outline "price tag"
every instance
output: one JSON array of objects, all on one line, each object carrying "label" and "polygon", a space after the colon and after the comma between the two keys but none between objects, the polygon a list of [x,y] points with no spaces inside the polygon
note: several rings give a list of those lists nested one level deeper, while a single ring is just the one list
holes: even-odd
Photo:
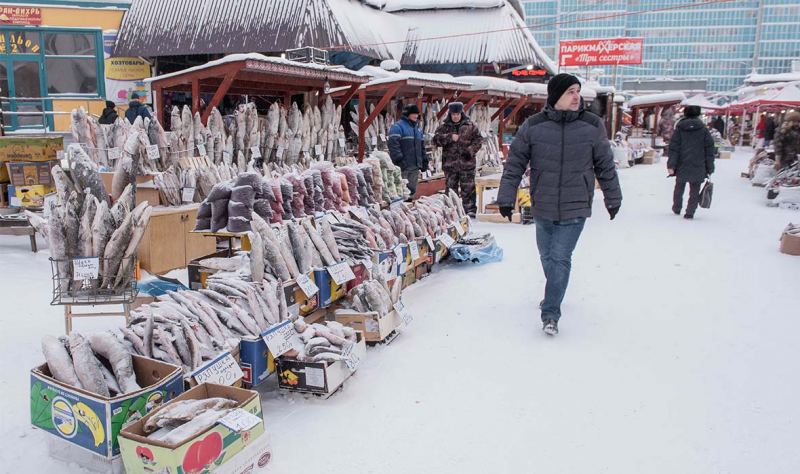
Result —
[{"label": "price tag", "polygon": [[342,347],[342,351],[341,355],[344,357],[344,361],[347,366],[351,372],[355,372],[360,362],[360,357],[354,351],[356,344],[352,342],[348,342]]},{"label": "price tag", "polygon": [[156,160],[160,158],[160,154],[159,150],[158,145],[150,145],[146,147],[147,158],[150,160]]},{"label": "price tag", "polygon": [[[258,159],[256,158],[261,158],[262,156],[260,149],[258,146],[254,146],[250,148],[251,152],[251,158]],[[279,149],[280,151],[280,146]]]},{"label": "price tag", "polygon": [[402,245],[398,245],[393,249],[397,262],[401,262],[405,261],[405,259],[403,253]]},{"label": "price tag", "polygon": [[95,257],[89,258],[79,258],[73,259],[73,280],[79,281],[98,278],[99,272],[99,258]]},{"label": "price tag", "polygon": [[346,143],[344,138],[339,138],[338,140],[340,148],[344,149],[346,147]]},{"label": "price tag", "polygon": [[327,214],[333,223],[340,223],[342,222],[340,218],[336,212],[330,211]]},{"label": "price tag", "polygon": [[200,384],[208,382],[228,386],[232,385],[238,380],[243,377],[243,372],[229,351],[226,351],[196,370],[192,375],[197,383]]},{"label": "price tag", "polygon": [[190,203],[194,201],[195,189],[196,188],[191,188],[187,187],[182,189],[182,202],[186,203]]},{"label": "price tag", "polygon": [[321,145],[319,144],[318,144],[314,146],[314,150],[316,155],[319,156],[323,154],[323,150]]},{"label": "price tag", "polygon": [[409,250],[411,254],[412,261],[416,261],[420,258],[419,247],[416,241],[412,241],[410,242],[409,243]]},{"label": "price tag", "polygon": [[207,154],[206,148],[204,144],[199,144],[197,147],[199,154],[199,156],[206,156]]},{"label": "price tag", "polygon": [[348,210],[354,215],[363,220],[367,220],[369,219],[369,215],[366,209],[359,207],[353,206]]},{"label": "price tag", "polygon": [[296,281],[299,286],[305,295],[310,298],[317,294],[319,290],[318,286],[310,279],[308,275],[303,274],[297,277]]},{"label": "price tag", "polygon": [[456,232],[458,233],[459,237],[463,237],[465,233],[463,227],[460,222],[455,224]]},{"label": "price tag", "polygon": [[381,133],[380,135],[380,139],[382,142],[386,142],[387,140],[385,134]]},{"label": "price tag", "polygon": [[337,285],[341,285],[355,279],[355,275],[349,265],[345,261],[340,263],[329,267],[327,267],[328,272],[333,280]]},{"label": "price tag", "polygon": [[364,259],[362,262],[365,268],[370,271],[374,268],[374,265],[371,259]]},{"label": "price tag", "polygon": [[405,325],[409,324],[413,321],[413,317],[405,306],[401,299],[393,305],[395,309],[401,317]]},{"label": "price tag", "polygon": [[273,357],[278,357],[282,355],[293,348],[292,338],[297,334],[290,319],[271,327],[262,333],[261,336]]},{"label": "price tag", "polygon": [[108,151],[108,156],[109,160],[114,161],[121,159],[123,154],[123,150],[122,149],[118,147],[113,147],[115,148],[110,148]]},{"label": "price tag", "polygon": [[455,244],[455,240],[448,234],[445,233],[445,234],[440,235],[438,239],[445,247],[449,249],[453,245]]},{"label": "price tag", "polygon": [[398,276],[400,276],[405,275],[405,274],[407,271],[407,263],[404,261],[403,261],[398,264]]},{"label": "price tag", "polygon": [[372,144],[372,146],[377,146],[378,140],[376,136],[372,136],[371,142]]},{"label": "price tag", "polygon": [[[284,153],[284,149],[282,146],[278,146],[277,150],[276,151],[276,158],[282,158]],[[259,155],[260,157],[260,154]]]},{"label": "price tag", "polygon": [[262,421],[259,417],[241,408],[234,409],[225,416],[219,420],[219,423],[227,427],[233,431],[238,432],[246,431],[251,429],[257,425]]},{"label": "price tag", "polygon": [[62,150],[58,150],[57,153],[57,160],[60,161],[64,159],[65,157],[65,152]]},{"label": "price tag", "polygon": [[436,250],[436,248],[432,238],[429,236],[427,236],[425,237],[427,245],[431,252],[435,252]]}]

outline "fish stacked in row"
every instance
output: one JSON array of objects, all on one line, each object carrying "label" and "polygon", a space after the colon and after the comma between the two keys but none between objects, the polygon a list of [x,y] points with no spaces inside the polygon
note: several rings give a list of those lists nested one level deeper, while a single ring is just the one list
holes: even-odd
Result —
[{"label": "fish stacked in row", "polygon": [[131,325],[122,330],[131,352],[183,367],[185,373],[189,373],[216,357],[220,352],[237,347],[241,338],[258,336],[269,327],[285,319],[288,315],[283,287],[280,283],[257,283],[247,282],[225,273],[214,274],[207,281],[207,289],[192,291],[169,292],[157,302],[142,306],[131,312]]},{"label": "fish stacked in row", "polygon": [[479,130],[484,138],[482,147],[476,155],[476,162],[479,169],[483,167],[497,167],[501,166],[500,159],[500,149],[496,133],[492,129],[492,114],[488,107],[484,104],[477,104],[470,109],[469,114],[470,118]]},{"label": "fish stacked in row", "polygon": [[301,219],[329,210],[346,211],[348,206],[369,206],[378,202],[374,194],[376,187],[382,188],[383,179],[374,172],[374,167],[369,165],[349,166],[335,169],[330,162],[314,163],[311,169],[301,173],[292,171],[276,178],[262,178],[256,170],[240,173],[234,180],[216,183],[209,191],[198,212],[198,220],[195,230],[217,232],[224,230],[231,232],[245,232],[250,230],[250,222],[254,213],[270,223],[277,223],[292,219]]},{"label": "fish stacked in row", "polygon": [[52,260],[56,262],[61,293],[86,289],[85,281],[72,281],[72,259],[83,257],[98,257],[100,266],[98,278],[89,281],[92,289],[118,289],[127,287],[133,277],[133,264],[137,249],[149,222],[151,209],[145,202],[136,207],[133,185],[128,185],[117,201],[110,208],[108,196],[95,164],[77,143],[68,147],[67,154],[72,167],[69,175],[58,165],[52,169],[58,199],[50,203],[50,216],[46,225]]},{"label": "fish stacked in row", "polygon": [[40,344],[51,375],[57,380],[73,387],[85,390],[104,397],[113,397],[137,391],[141,389],[136,379],[131,355],[123,344],[114,334],[107,332],[85,336],[73,331],[68,337],[57,338],[45,335]]},{"label": "fish stacked in row", "polygon": [[172,446],[179,445],[205,431],[213,426],[237,406],[237,401],[220,397],[213,397],[205,399],[190,399],[171,402],[152,414],[145,423],[143,429],[149,439],[162,442]]},{"label": "fish stacked in row", "polygon": [[325,362],[332,363],[346,359],[342,354],[347,345],[354,344],[357,340],[357,334],[355,330],[334,321],[328,321],[324,324],[317,323],[307,324],[303,318],[299,317],[292,323],[297,334],[292,349],[281,357],[307,362]]}]

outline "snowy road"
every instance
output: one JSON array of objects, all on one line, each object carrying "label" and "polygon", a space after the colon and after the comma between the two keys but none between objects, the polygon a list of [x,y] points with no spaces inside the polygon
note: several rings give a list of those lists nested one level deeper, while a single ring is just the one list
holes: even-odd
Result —
[{"label": "snowy road", "polygon": [[[671,180],[665,179],[664,164],[620,170],[624,199],[620,215],[611,223],[599,199],[574,256],[573,273],[557,338],[543,336],[536,306],[545,287],[531,227],[481,224],[476,228],[493,232],[506,253],[504,262],[482,266],[444,266],[403,294],[416,319],[392,345],[371,349],[361,368],[340,393],[325,401],[264,391],[265,419],[274,445],[273,473],[467,473],[500,472],[584,473],[787,473],[800,471],[798,375],[800,321],[797,316],[799,259],[777,252],[779,233],[789,220],[800,221],[799,213],[764,207],[763,192],[738,177],[751,153],[745,151],[717,164],[714,207],[689,222],[670,213]],[[2,312],[0,384],[5,403],[0,472],[83,472],[79,467],[47,459],[43,434],[28,427],[28,370],[42,361],[38,341],[43,334],[63,332],[60,308],[49,307],[49,266],[46,251],[34,256],[27,251],[27,238],[0,238]],[[77,330],[111,325],[111,321],[78,321]]]}]

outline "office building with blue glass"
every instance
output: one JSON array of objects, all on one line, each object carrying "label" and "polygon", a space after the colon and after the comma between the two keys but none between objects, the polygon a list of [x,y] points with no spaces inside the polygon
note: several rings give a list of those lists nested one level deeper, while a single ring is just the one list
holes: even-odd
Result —
[{"label": "office building with blue glass", "polygon": [[688,2],[684,0],[522,0],[526,21],[538,43],[551,58],[558,61],[558,43],[563,40],[629,37],[644,37],[643,63],[639,65],[597,66],[604,71],[600,83],[621,88],[623,81],[640,80],[656,80],[665,78],[705,80],[709,91],[729,91],[741,85],[746,75],[754,71],[761,74],[790,72],[793,61],[800,60],[800,2],[796,0],[743,0],[683,8]]}]

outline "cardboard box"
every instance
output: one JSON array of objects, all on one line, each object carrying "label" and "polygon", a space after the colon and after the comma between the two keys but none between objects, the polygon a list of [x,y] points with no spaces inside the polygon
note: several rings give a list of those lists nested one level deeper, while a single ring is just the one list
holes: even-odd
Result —
[{"label": "cardboard box", "polygon": [[417,282],[416,276],[416,272],[414,268],[408,267],[402,278],[403,289],[412,285]]},{"label": "cardboard box", "polygon": [[237,407],[247,411],[261,419],[257,425],[249,430],[238,432],[218,423],[200,434],[178,445],[170,445],[163,442],[147,439],[144,430],[144,424],[157,410],[123,429],[120,436],[123,463],[128,474],[166,472],[174,473],[209,472],[235,460],[237,455],[263,435],[265,431],[260,397],[257,392],[237,388],[205,383],[190,390],[174,400],[198,400],[216,397],[223,397],[237,401]]},{"label": "cardboard box", "polygon": [[211,258],[228,258],[231,254],[231,250],[226,249],[195,259],[191,260],[187,267],[188,273],[188,280],[190,289],[195,290],[206,288],[206,282],[208,277],[219,271],[202,267],[199,263],[199,261]]},{"label": "cardboard box", "polygon": [[720,151],[718,159],[731,159],[732,157],[732,152],[728,151]]},{"label": "cardboard box", "polygon": [[350,291],[354,288],[362,283],[366,278],[367,273],[366,266],[362,263],[350,266],[356,278],[350,281],[345,284],[346,289],[345,290],[346,293]]},{"label": "cardboard box", "polygon": [[10,183],[17,187],[38,185],[42,185],[49,188],[55,185],[51,172],[52,168],[58,163],[55,161],[48,161],[44,162],[8,162],[6,165],[10,179]]},{"label": "cardboard box", "polygon": [[244,386],[248,388],[259,386],[266,381],[269,375],[275,372],[275,361],[272,355],[269,351],[263,339],[259,338],[243,338],[240,342],[240,366],[244,374],[242,381]]},{"label": "cardboard box", "polygon": [[402,323],[402,317],[394,310],[382,317],[376,312],[372,312],[362,313],[352,310],[341,309],[336,311],[334,315],[334,320],[344,325],[352,328],[363,333],[367,342],[382,342],[388,338]]},{"label": "cardboard box", "polygon": [[346,295],[347,291],[347,284],[337,285],[330,275],[329,271],[327,269],[313,270],[313,279],[319,290],[316,296],[318,297],[319,307],[326,308]]},{"label": "cardboard box", "polygon": [[321,307],[322,295],[323,289],[316,277],[319,269],[311,272],[307,275],[311,281],[315,282],[320,291],[312,297],[307,297],[295,280],[290,280],[284,283],[284,290],[288,309],[291,314],[297,314],[301,316],[309,315]]},{"label": "cardboard box", "polygon": [[[353,373],[342,360],[333,363],[323,362],[304,362],[288,359],[278,358],[278,374],[279,388],[284,390],[316,394],[328,397],[338,390],[342,385]],[[365,337],[360,331],[357,335],[357,342],[352,352],[362,360],[366,353]]]},{"label": "cardboard box", "polygon": [[14,186],[14,202],[18,205],[15,207],[30,208],[42,208],[44,205],[44,200],[46,195],[53,192],[56,189],[41,185],[33,185],[31,186]]},{"label": "cardboard box", "polygon": [[68,385],[53,379],[46,363],[31,370],[31,419],[32,425],[104,458],[113,458],[119,454],[118,434],[124,425],[143,416],[163,403],[183,393],[183,379],[181,367],[134,355],[133,363],[138,382],[143,388],[136,392],[113,398],[106,398]]},{"label": "cardboard box", "polygon": [[795,234],[783,233],[780,240],[780,252],[790,255],[796,256],[800,256],[800,234]]},{"label": "cardboard box", "polygon": [[[58,160],[57,152],[64,149],[63,142],[63,137],[35,137],[13,136],[4,136],[0,138],[0,162],[4,164],[8,162],[17,162],[21,161],[30,162],[40,162]],[[0,182],[7,183],[10,179],[7,168],[4,165],[0,167]]]}]

